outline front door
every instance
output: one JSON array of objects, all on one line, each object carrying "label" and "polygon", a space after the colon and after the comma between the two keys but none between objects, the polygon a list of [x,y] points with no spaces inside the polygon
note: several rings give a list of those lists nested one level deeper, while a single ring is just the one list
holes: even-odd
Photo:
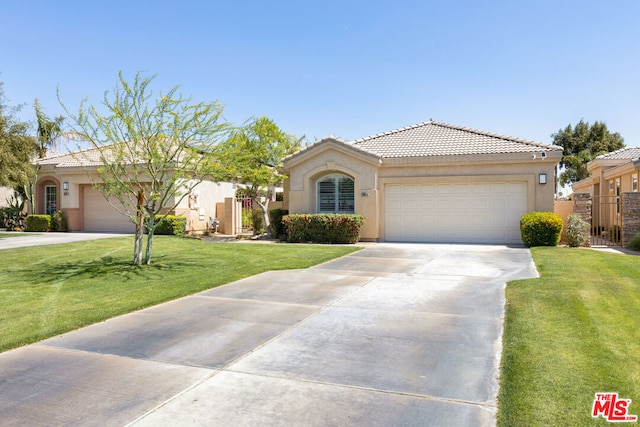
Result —
[{"label": "front door", "polygon": [[57,186],[45,186],[45,214],[54,215],[57,210]]}]

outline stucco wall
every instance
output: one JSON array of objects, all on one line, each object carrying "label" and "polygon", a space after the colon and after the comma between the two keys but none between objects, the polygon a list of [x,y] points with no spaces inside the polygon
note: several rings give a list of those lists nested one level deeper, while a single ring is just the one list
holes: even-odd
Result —
[{"label": "stucco wall", "polygon": [[13,189],[6,187],[0,187],[0,208],[3,207],[7,207],[8,205],[7,200],[10,200],[13,195]]},{"label": "stucco wall", "polygon": [[566,243],[566,233],[568,222],[568,216],[573,213],[574,203],[572,200],[559,200],[554,202],[554,212],[562,217],[563,221],[563,228],[561,236],[561,243]]},{"label": "stucco wall", "polygon": [[201,231],[206,229],[210,225],[209,218],[216,218],[217,213],[216,208],[218,203],[223,202],[225,198],[235,196],[236,187],[233,183],[221,182],[203,181],[194,188],[191,197],[187,196],[180,202],[176,208],[176,214],[187,216],[187,230],[194,231]]}]

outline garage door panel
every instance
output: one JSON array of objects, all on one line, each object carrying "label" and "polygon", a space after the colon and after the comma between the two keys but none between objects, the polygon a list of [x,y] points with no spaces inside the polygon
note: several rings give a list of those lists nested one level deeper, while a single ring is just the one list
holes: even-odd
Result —
[{"label": "garage door panel", "polygon": [[387,185],[385,189],[385,239],[391,241],[499,243],[521,244],[519,225],[520,218],[527,210],[527,195],[528,187],[525,182],[512,182],[494,183],[475,183],[453,184],[449,183],[417,185]]},{"label": "garage door panel", "polygon": [[[83,210],[84,228],[84,232],[135,233],[135,226],[131,221],[128,216],[123,215],[106,200],[99,190],[87,186],[84,190],[84,206]],[[112,199],[112,203],[121,210],[124,210],[118,201]]]}]

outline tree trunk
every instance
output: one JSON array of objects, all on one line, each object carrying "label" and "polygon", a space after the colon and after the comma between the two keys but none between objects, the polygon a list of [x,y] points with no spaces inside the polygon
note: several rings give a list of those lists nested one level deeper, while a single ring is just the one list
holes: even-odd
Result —
[{"label": "tree trunk", "polygon": [[134,254],[133,265],[142,265],[142,246],[143,242],[144,222],[144,215],[143,211],[144,199],[144,189],[140,189],[138,192],[137,208],[136,227],[134,242]]},{"label": "tree trunk", "polygon": [[261,198],[257,197],[254,200],[258,205],[261,209],[263,214],[263,219],[265,228],[265,232],[269,240],[272,236],[272,233],[270,221],[268,212],[269,198],[265,198],[265,204],[261,203],[260,199]]},{"label": "tree trunk", "polygon": [[152,248],[153,238],[155,226],[155,215],[152,213],[148,219],[147,234],[147,244],[145,256],[145,265],[150,265]]}]

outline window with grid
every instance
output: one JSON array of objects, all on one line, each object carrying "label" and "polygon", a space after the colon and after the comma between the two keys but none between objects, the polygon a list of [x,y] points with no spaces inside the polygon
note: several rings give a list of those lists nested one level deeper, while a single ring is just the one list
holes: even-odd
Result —
[{"label": "window with grid", "polygon": [[317,182],[317,213],[354,213],[354,180],[347,176],[342,174],[332,174],[324,177]]},{"label": "window with grid", "polygon": [[57,187],[53,186],[45,186],[45,214],[51,215],[56,213],[57,208]]}]

